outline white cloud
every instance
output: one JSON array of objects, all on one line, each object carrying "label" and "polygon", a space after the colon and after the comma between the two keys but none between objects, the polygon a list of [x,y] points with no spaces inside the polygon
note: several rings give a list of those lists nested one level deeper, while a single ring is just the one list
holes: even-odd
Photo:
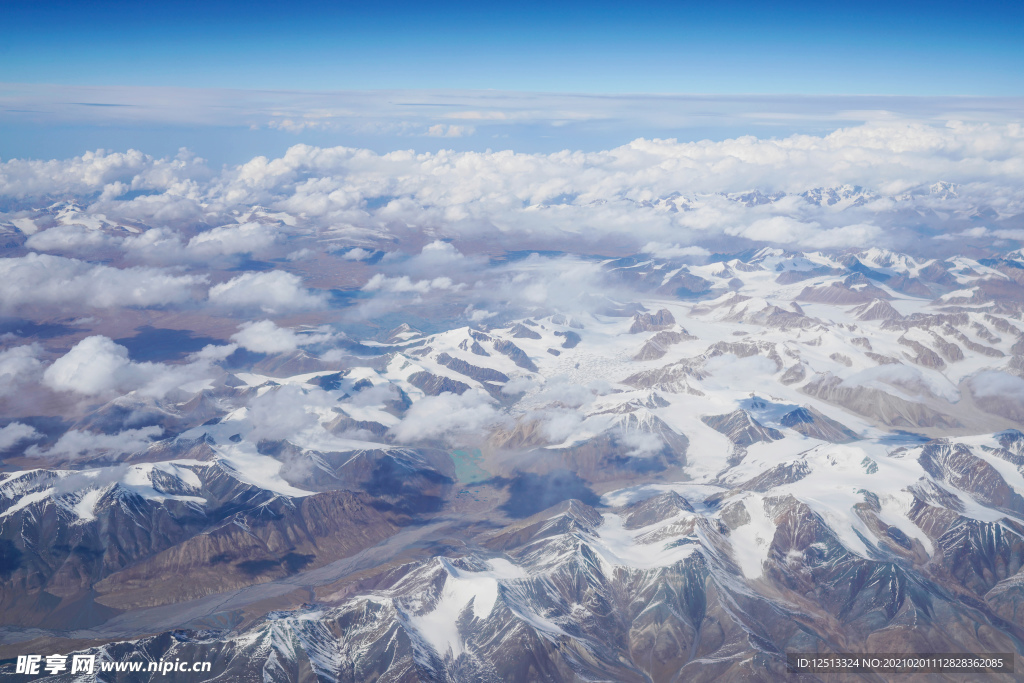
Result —
[{"label": "white cloud", "polygon": [[205,277],[194,275],[176,275],[160,269],[139,267],[121,269],[108,266],[90,264],[79,260],[43,254],[31,253],[22,257],[0,259],[0,280],[4,283],[0,290],[0,308],[11,309],[26,306],[87,306],[96,308],[129,307],[145,307],[163,304],[183,303],[192,298],[195,288],[205,282]]},{"label": "white cloud", "polygon": [[259,223],[244,223],[237,225],[221,226],[197,235],[188,242],[187,249],[197,256],[211,256],[250,253],[261,254],[279,242],[282,236],[272,227]]},{"label": "white cloud", "polygon": [[299,345],[299,337],[292,330],[279,327],[269,320],[244,323],[231,339],[247,350],[262,353],[281,353],[296,350]]},{"label": "white cloud", "polygon": [[508,395],[513,395],[525,393],[533,390],[538,386],[538,382],[533,377],[525,376],[511,379],[502,386],[502,393]]},{"label": "white cloud", "polygon": [[262,393],[249,402],[248,415],[253,426],[251,436],[253,440],[267,439],[272,440],[284,440],[293,438],[299,433],[317,425],[319,417],[313,409],[333,406],[334,402],[330,395],[318,388],[305,388],[292,385],[283,385]]},{"label": "white cloud", "polygon": [[868,224],[859,224],[828,228],[815,221],[807,222],[785,215],[777,215],[769,218],[758,219],[746,227],[725,229],[727,234],[744,237],[751,240],[775,243],[803,245],[812,248],[837,248],[870,245],[884,233],[879,227]]},{"label": "white cloud", "polygon": [[[155,194],[142,195],[127,201],[120,199],[108,202],[99,202],[89,209],[100,210],[120,219],[139,221],[158,227],[164,227],[202,221],[206,219],[207,215],[200,201],[202,192],[200,183],[193,179],[179,180],[172,178],[162,178],[168,184]],[[203,173],[200,177],[204,178],[209,174]]]},{"label": "white cloud", "polygon": [[[480,268],[482,261],[461,254],[455,245],[494,243],[505,249],[585,249],[599,244],[625,253],[639,249],[660,256],[699,258],[738,238],[816,249],[835,249],[872,244],[898,248],[926,234],[1019,240],[1024,233],[999,221],[1024,212],[1024,137],[1018,124],[974,123],[889,119],[843,127],[826,134],[688,142],[643,138],[609,150],[528,154],[507,151],[415,153],[409,149],[380,154],[363,149],[294,145],[278,158],[257,157],[216,174],[188,155],[159,161],[140,153],[94,153],[63,161],[43,162],[13,160],[0,164],[0,195],[18,197],[65,193],[102,197],[82,213],[143,221],[150,229],[137,236],[113,238],[103,232],[70,226],[46,229],[30,238],[34,248],[68,253],[119,245],[131,258],[146,263],[193,263],[239,253],[283,251],[297,257],[317,253],[310,245],[285,245],[295,233],[331,239],[328,252],[351,242],[338,236],[392,240],[414,235],[413,244],[428,243],[421,253],[402,262],[403,272],[381,268],[387,277],[409,276],[410,281],[381,286],[381,291],[422,291],[439,276],[462,282],[466,269]],[[303,226],[223,225],[257,204],[299,216]],[[852,193],[865,187],[861,197],[811,203],[798,194],[816,187]],[[964,220],[983,207],[989,213],[986,228],[964,228]],[[364,261],[372,251],[362,241],[341,258]],[[323,114],[310,113],[309,121],[335,119],[339,109],[322,106]],[[464,133],[459,127],[431,122],[437,135]],[[215,288],[225,301],[246,300],[238,292],[229,296],[225,284]],[[581,119],[568,108],[549,120]],[[939,241],[931,246],[951,249],[957,240]],[[303,116],[281,113],[281,120],[304,121]],[[762,191],[755,202],[742,199],[754,190]],[[197,224],[222,226],[196,233]],[[243,306],[265,307],[266,302],[245,301]],[[139,190],[152,193],[121,201]],[[921,218],[907,222],[908,211]],[[427,129],[421,121],[410,130]]]},{"label": "white cloud", "polygon": [[559,403],[574,408],[578,408],[588,404],[594,400],[594,393],[591,388],[574,383],[564,376],[557,376],[548,380],[534,400],[540,402]]},{"label": "white cloud", "polygon": [[18,422],[12,422],[0,429],[0,451],[5,451],[24,441],[33,440],[40,438],[41,434],[35,430],[32,426]]},{"label": "white cloud", "polygon": [[1008,398],[1019,403],[1024,403],[1024,379],[998,371],[983,371],[971,379],[971,385],[974,395],[981,397],[1001,397]]},{"label": "white cloud", "polygon": [[600,265],[592,261],[571,256],[559,257],[550,257],[532,254],[527,258],[504,267],[495,268],[486,286],[479,286],[472,291],[480,300],[491,303],[500,310],[508,310],[510,306],[528,309],[537,308],[545,310],[572,313],[590,310],[596,305],[601,306],[609,302],[600,296],[608,291],[604,281],[604,272]]},{"label": "white cloud", "polygon": [[475,130],[473,126],[438,124],[433,124],[427,130],[427,136],[432,137],[436,137],[457,138],[470,136],[474,134]]},{"label": "white cloud", "polygon": [[132,178],[153,164],[152,158],[137,151],[131,150],[125,154],[97,152],[90,152],[66,161],[9,160],[0,167],[0,194],[17,197],[51,194],[61,192],[86,193],[100,189],[119,178]]},{"label": "white cloud", "polygon": [[774,217],[756,220],[749,226],[742,228],[731,228],[726,230],[727,234],[741,236],[755,240],[782,243],[793,243],[817,232],[820,225],[816,223],[806,223],[788,216],[772,216]]},{"label": "white cloud", "polygon": [[174,365],[130,360],[127,349],[104,336],[94,335],[82,340],[47,368],[42,377],[43,384],[56,391],[77,393],[88,396],[106,396],[135,391],[147,396],[161,397],[184,384],[217,374],[212,365],[234,350],[235,346],[208,346],[191,356],[188,363]]},{"label": "white cloud", "polygon": [[117,246],[119,242],[107,233],[77,224],[56,226],[34,234],[26,240],[26,247],[37,251],[78,253]]},{"label": "white cloud", "polygon": [[302,280],[299,276],[281,271],[271,271],[258,273],[245,273],[228,281],[211,287],[209,291],[209,302],[216,306],[238,309],[258,308],[267,314],[280,314],[293,311],[300,311],[321,309],[327,307],[327,294],[310,290],[302,287]]},{"label": "white cloud", "polygon": [[100,434],[78,430],[68,430],[50,449],[43,449],[38,446],[32,446],[26,450],[26,455],[75,458],[102,453],[115,455],[136,453],[146,450],[156,438],[162,435],[163,431],[160,427],[152,426],[138,429],[127,430],[114,434]]},{"label": "white cloud", "polygon": [[170,228],[162,227],[149,229],[137,235],[130,236],[121,241],[120,247],[127,256],[150,263],[169,264],[187,261],[182,237]]},{"label": "white cloud", "polygon": [[703,382],[713,388],[731,388],[748,384],[751,377],[770,376],[778,371],[775,362],[765,356],[757,355],[740,358],[733,354],[722,354],[708,359],[704,365],[704,369],[712,376]]},{"label": "white cloud", "polygon": [[1007,230],[997,230],[991,233],[996,237],[1002,239],[1011,239],[1024,242],[1024,229],[1011,229]]},{"label": "white cloud", "polygon": [[363,291],[379,291],[395,293],[412,293],[425,294],[432,290],[459,290],[465,285],[454,285],[451,279],[447,277],[438,277],[431,280],[424,280],[414,281],[408,276],[394,277],[390,278],[378,272],[362,287]]},{"label": "white cloud", "polygon": [[556,444],[562,443],[572,435],[583,423],[583,416],[575,411],[550,410],[545,412],[531,414],[536,419],[542,420],[540,431],[549,443]]},{"label": "white cloud", "polygon": [[349,402],[353,405],[361,407],[370,406],[377,406],[382,404],[386,401],[396,400],[399,396],[398,392],[395,386],[389,382],[380,382],[357,392],[352,396]]},{"label": "white cloud", "polygon": [[266,125],[272,129],[277,129],[292,133],[299,133],[307,130],[328,129],[333,127],[337,124],[331,120],[317,119],[303,119],[295,120],[291,118],[270,120]]},{"label": "white cloud", "polygon": [[[131,260],[152,264],[174,265],[216,262],[217,258],[248,254],[265,257],[286,240],[287,235],[273,225],[251,222],[234,225],[226,225],[210,229],[188,238],[181,231],[167,227],[155,227],[134,235],[116,236],[77,225],[52,228],[33,236],[27,243],[30,248],[45,251],[80,252],[101,249],[120,250]],[[194,217],[183,218],[170,221],[180,228],[188,225]]]},{"label": "white cloud", "polygon": [[874,244],[885,234],[884,230],[877,226],[869,224],[855,224],[822,230],[807,236],[802,240],[797,240],[807,246],[815,248],[825,248],[862,247]]},{"label": "white cloud", "polygon": [[419,400],[411,406],[403,420],[390,430],[397,441],[407,443],[423,440],[443,439],[455,445],[465,439],[477,440],[482,433],[498,425],[507,423],[508,419],[494,407],[494,400],[481,390],[471,390],[459,395],[446,392],[436,396],[429,396]]},{"label": "white cloud", "polygon": [[286,255],[287,260],[293,262],[307,260],[313,258],[316,254],[316,252],[308,248],[303,248],[291,252]]},{"label": "white cloud", "polygon": [[43,364],[38,357],[42,349],[36,344],[27,344],[0,351],[0,397],[16,395],[25,387],[37,382],[42,371]]},{"label": "white cloud", "polygon": [[346,260],[359,261],[365,260],[371,257],[375,252],[358,247],[345,251],[340,257]]},{"label": "white cloud", "polygon": [[91,336],[82,340],[45,370],[43,378],[45,384],[57,391],[71,391],[88,395],[98,395],[129,386],[137,385],[144,375],[150,374],[153,364],[134,364],[129,359],[128,350],[104,336]]},{"label": "white cloud", "polygon": [[0,195],[19,198],[53,195],[87,195],[101,191],[101,201],[107,201],[129,190],[171,191],[175,195],[188,196],[190,185],[194,180],[209,178],[211,174],[204,161],[182,149],[174,158],[158,159],[136,150],[121,153],[99,150],[64,160],[44,160],[10,159],[0,164]]},{"label": "white cloud", "polygon": [[627,455],[635,457],[648,457],[661,452],[665,445],[661,437],[656,434],[635,430],[621,430],[618,435],[618,439],[619,443],[627,448]]},{"label": "white cloud", "polygon": [[238,332],[232,335],[231,339],[248,350],[261,353],[282,353],[296,350],[300,346],[314,344],[328,341],[334,337],[328,333],[298,334],[290,329],[279,327],[269,319],[255,322],[251,321],[242,324]]},{"label": "white cloud", "polygon": [[[402,271],[414,276],[431,276],[448,275],[454,273],[462,274],[479,269],[487,264],[486,258],[479,256],[467,256],[462,253],[450,242],[436,240],[423,246],[421,252],[401,262],[400,266]],[[393,253],[388,255],[390,260],[397,256]]]},{"label": "white cloud", "polygon": [[648,242],[639,250],[643,253],[647,253],[659,258],[702,257],[710,256],[711,252],[707,249],[696,245],[682,246],[678,244],[673,244],[658,242]]}]

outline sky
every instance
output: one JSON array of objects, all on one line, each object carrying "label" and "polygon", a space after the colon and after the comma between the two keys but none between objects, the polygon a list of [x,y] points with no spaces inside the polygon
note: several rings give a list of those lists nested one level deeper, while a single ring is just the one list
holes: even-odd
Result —
[{"label": "sky", "polygon": [[860,2],[856,3],[784,2],[536,2],[514,3],[442,2],[246,2],[222,0],[151,3],[129,2],[3,2],[1,82],[319,90],[441,88],[604,93],[765,93],[951,95],[1007,95],[1020,94],[1024,10],[1019,2]]},{"label": "sky", "polygon": [[[217,164],[238,164],[258,153],[281,154],[293,143],[358,146],[382,152],[398,148],[476,150],[507,147],[529,152],[608,149],[641,136],[720,140],[746,134],[768,136],[813,133],[924,108],[930,117],[970,110],[966,118],[1005,117],[1006,106],[990,99],[1024,96],[1023,4],[1007,2],[638,2],[296,2],[212,0],[152,3],[102,0],[98,2],[0,0],[0,159],[66,157],[91,149],[141,149],[165,156],[185,145]],[[496,95],[514,98],[515,117],[492,102]],[[474,121],[451,117],[466,111],[485,113]],[[457,94],[467,106],[453,107]]]}]

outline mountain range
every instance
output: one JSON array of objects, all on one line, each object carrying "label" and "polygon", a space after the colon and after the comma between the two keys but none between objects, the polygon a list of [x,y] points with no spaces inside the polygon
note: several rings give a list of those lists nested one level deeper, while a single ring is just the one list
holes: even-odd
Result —
[{"label": "mountain range", "polygon": [[[0,641],[5,657],[27,652],[89,652],[104,658],[211,660],[217,681],[631,681],[778,680],[786,675],[786,652],[1023,652],[1024,555],[1024,256],[1016,250],[988,258],[925,258],[876,248],[838,253],[764,249],[694,261],[652,254],[595,259],[603,278],[628,285],[629,297],[583,292],[587,305],[420,330],[415,320],[361,339],[349,332],[331,345],[230,355],[161,395],[136,390],[94,402],[72,421],[50,429],[42,418],[18,418],[44,435],[42,442],[8,446],[0,476]],[[142,443],[77,450],[56,445],[75,432],[111,436],[138,433]],[[863,192],[851,189],[807,194],[807,201],[829,204],[862,201]]]}]

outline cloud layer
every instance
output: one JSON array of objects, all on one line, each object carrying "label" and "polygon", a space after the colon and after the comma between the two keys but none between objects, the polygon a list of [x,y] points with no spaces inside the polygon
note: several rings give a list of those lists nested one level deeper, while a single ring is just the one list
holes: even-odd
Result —
[{"label": "cloud layer", "polygon": [[[677,254],[695,253],[718,240],[734,238],[808,248],[844,248],[882,241],[896,246],[920,235],[922,225],[907,226],[907,214],[917,214],[932,238],[948,234],[1009,239],[1022,236],[1013,218],[1024,212],[1024,128],[1018,123],[979,123],[894,120],[838,129],[828,134],[766,139],[749,136],[719,141],[682,142],[642,138],[608,151],[525,154],[508,151],[415,153],[407,150],[381,154],[359,149],[295,145],[279,158],[258,157],[215,174],[197,158],[157,159],[138,152],[89,154],[63,161],[10,160],[0,164],[0,195],[22,203],[71,194],[90,199],[80,215],[29,236],[27,246],[35,250],[78,253],[90,249],[113,249],[147,264],[198,263],[234,255],[283,256],[290,235],[349,237],[349,259],[368,254],[366,238],[416,235],[462,240],[489,238],[508,248],[538,248],[602,242],[635,252],[661,243]],[[291,219],[277,225],[239,218],[255,206]],[[240,298],[230,285],[216,285],[216,299],[263,307],[267,302]],[[128,227],[121,231],[96,229],[89,221]],[[9,221],[35,220],[28,213],[9,212]],[[380,288],[433,286],[414,280]],[[289,285],[282,280],[268,286],[277,291]],[[24,292],[7,298],[29,300]]]}]

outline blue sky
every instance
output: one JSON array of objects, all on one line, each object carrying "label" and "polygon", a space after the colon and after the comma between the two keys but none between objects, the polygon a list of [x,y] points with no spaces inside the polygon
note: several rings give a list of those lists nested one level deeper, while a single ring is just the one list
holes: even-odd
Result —
[{"label": "blue sky", "polygon": [[321,90],[435,88],[458,88],[556,92],[625,93],[766,93],[944,95],[1019,95],[1022,87],[1024,2],[648,2],[644,3],[576,2],[480,3],[456,2],[251,2],[216,0],[176,2],[1,1],[0,82]]},{"label": "blue sky", "polygon": [[739,135],[782,136],[798,132],[818,134],[846,125],[895,116],[974,120],[1019,118],[1024,90],[1024,2],[879,2],[528,2],[522,3],[416,2],[282,2],[215,0],[165,2],[0,0],[0,158],[71,156],[90,149],[135,149],[171,156],[183,145],[216,163],[237,163],[258,154],[277,154],[295,143],[417,150],[510,148],[526,152],[606,149],[642,136],[718,140]]}]

